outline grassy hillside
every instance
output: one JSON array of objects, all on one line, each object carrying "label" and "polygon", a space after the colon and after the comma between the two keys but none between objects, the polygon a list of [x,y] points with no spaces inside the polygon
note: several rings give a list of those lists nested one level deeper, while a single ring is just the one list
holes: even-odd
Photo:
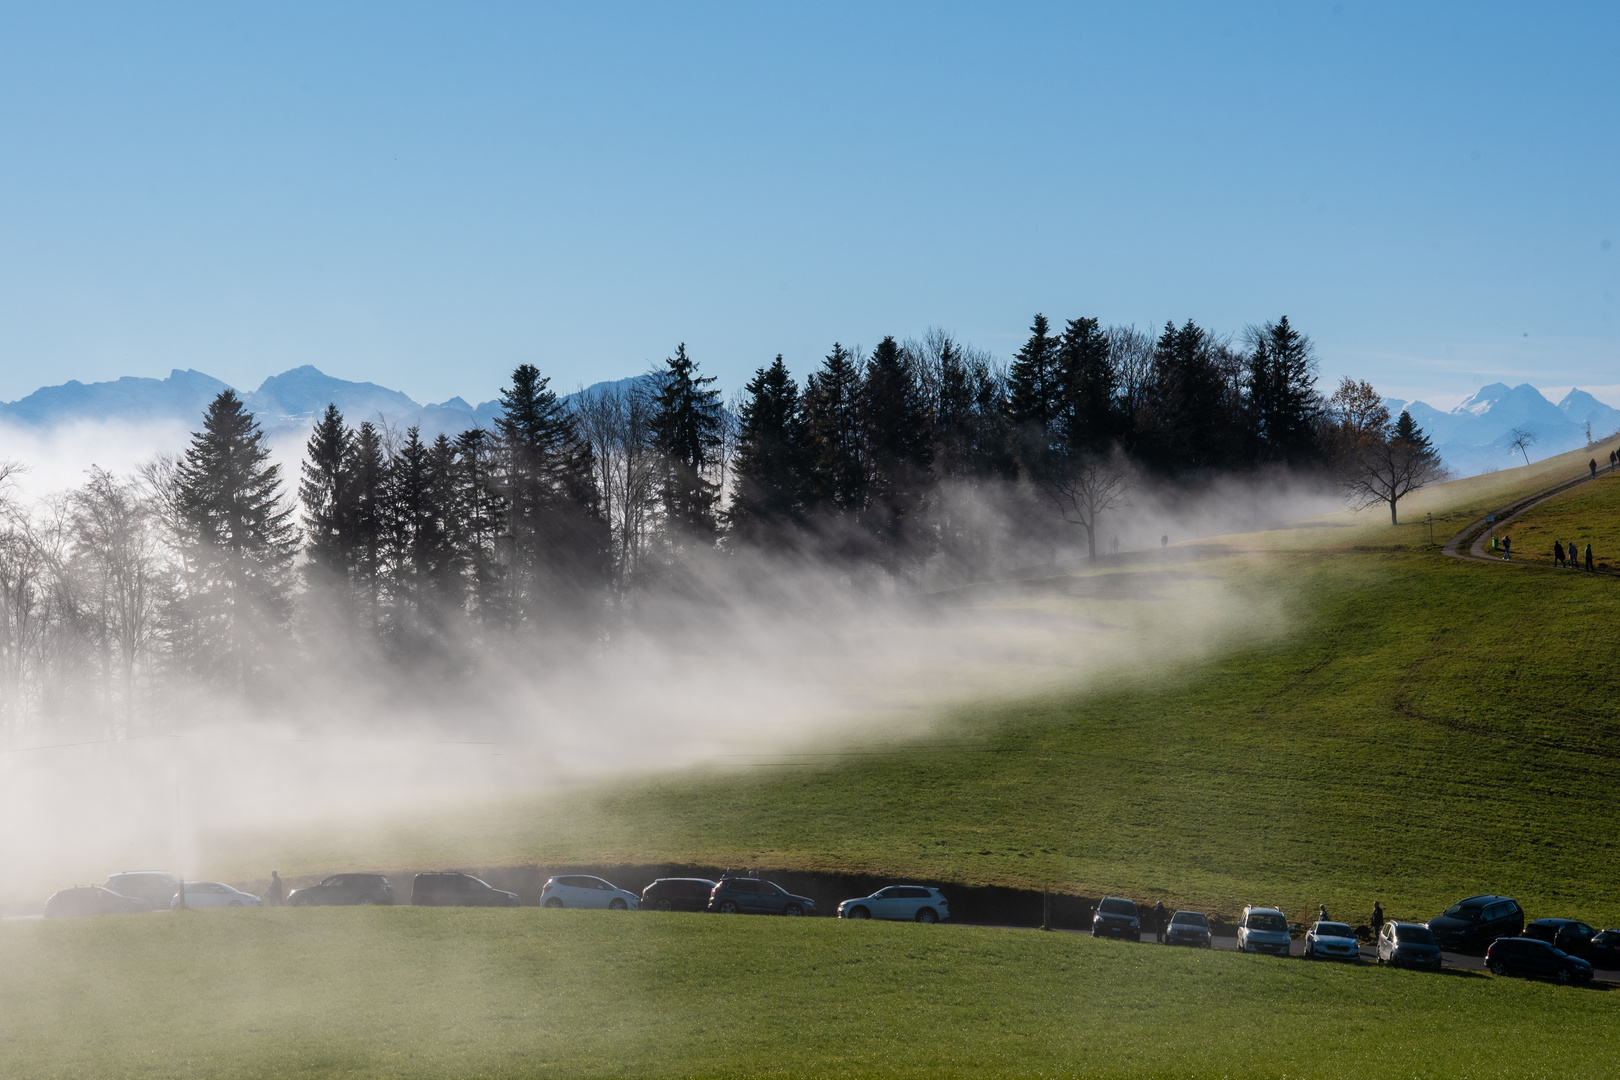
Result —
[{"label": "grassy hillside", "polygon": [[1473,972],[1431,975],[1094,941],[1072,935],[971,928],[598,912],[486,911],[409,908],[191,913],[0,926],[0,1075],[15,1077],[466,1077],[661,1075],[962,1075],[1475,1077],[1614,1074],[1620,1067],[1620,1045],[1604,1038],[1613,1004],[1599,991],[1494,979]]}]

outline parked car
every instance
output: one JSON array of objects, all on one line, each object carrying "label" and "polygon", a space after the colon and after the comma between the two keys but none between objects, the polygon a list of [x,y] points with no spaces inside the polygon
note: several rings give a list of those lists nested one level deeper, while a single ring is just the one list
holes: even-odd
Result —
[{"label": "parked car", "polygon": [[1524,913],[1517,901],[1509,897],[1494,895],[1482,895],[1461,900],[1427,924],[1443,949],[1464,952],[1481,952],[1497,938],[1518,936],[1524,928]]},{"label": "parked car", "polygon": [[1135,902],[1127,898],[1105,897],[1099,903],[1093,917],[1091,931],[1093,937],[1115,937],[1139,942],[1141,938],[1140,923]]},{"label": "parked car", "polygon": [[1591,953],[1592,941],[1598,930],[1578,920],[1558,918],[1544,918],[1527,923],[1523,931],[1523,936],[1544,941],[1572,955],[1586,957]]},{"label": "parked car", "polygon": [[519,906],[520,900],[516,894],[493,888],[480,879],[468,874],[456,872],[428,872],[415,875],[410,904],[418,906],[480,906],[513,907]]},{"label": "parked car", "polygon": [[598,877],[580,875],[552,876],[542,888],[542,905],[548,908],[583,908],[623,910],[640,908],[640,898],[634,893],[621,889]]},{"label": "parked car", "polygon": [[772,882],[754,878],[726,877],[717,882],[711,894],[707,910],[723,913],[756,913],[795,916],[814,915],[816,905],[812,899],[791,894]]},{"label": "parked car", "polygon": [[145,901],[154,909],[168,909],[179,888],[180,878],[172,873],[156,871],[124,872],[111,875],[104,884],[104,888],[120,895],[137,898]]},{"label": "parked car", "polygon": [[1207,948],[1212,948],[1212,934],[1207,915],[1188,911],[1176,911],[1172,917],[1161,942],[1167,945],[1183,945]]},{"label": "parked car", "polygon": [[1291,938],[1286,918],[1280,910],[1274,908],[1249,906],[1245,908],[1239,921],[1237,938],[1239,951],[1244,952],[1288,956],[1290,952]]},{"label": "parked car", "polygon": [[227,907],[236,908],[261,906],[261,899],[256,895],[238,890],[224,883],[205,881],[185,882],[183,894],[178,891],[170,903],[171,908],[179,907],[183,895],[186,906],[190,908],[216,908]]},{"label": "parked car", "polygon": [[347,873],[330,876],[315,885],[295,890],[288,894],[285,901],[287,906],[392,905],[395,901],[391,885],[383,874]]},{"label": "parked car", "polygon": [[1583,959],[1572,956],[1539,939],[1523,937],[1504,937],[1493,942],[1486,951],[1485,964],[1493,974],[1501,976],[1510,975],[1552,979],[1562,983],[1591,980],[1593,973],[1593,966]]},{"label": "parked car", "polygon": [[1442,965],[1441,949],[1434,933],[1425,924],[1394,922],[1386,922],[1381,929],[1376,947],[1377,960],[1381,964],[1439,970]]},{"label": "parked car", "polygon": [[1588,959],[1594,966],[1608,968],[1620,968],[1620,929],[1611,928],[1602,931],[1592,938]]},{"label": "parked car", "polygon": [[713,880],[694,878],[666,878],[656,880],[645,888],[640,896],[640,907],[644,910],[675,911],[706,911],[715,884]]},{"label": "parked car", "polygon": [[73,887],[59,891],[46,900],[43,917],[50,918],[143,912],[152,910],[152,905],[143,899],[121,895],[103,887],[90,885]]},{"label": "parked car", "polygon": [[1305,934],[1304,954],[1307,959],[1334,959],[1358,962],[1360,958],[1359,944],[1352,928],[1343,923],[1318,921]]},{"label": "parked car", "polygon": [[889,886],[866,897],[847,900],[840,903],[837,910],[838,917],[853,919],[882,919],[934,923],[949,917],[948,902],[936,888],[917,886]]}]

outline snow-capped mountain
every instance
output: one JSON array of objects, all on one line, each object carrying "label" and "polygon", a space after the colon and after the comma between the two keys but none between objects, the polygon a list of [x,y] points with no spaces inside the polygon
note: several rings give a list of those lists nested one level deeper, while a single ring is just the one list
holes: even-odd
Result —
[{"label": "snow-capped mountain", "polygon": [[[307,364],[268,378],[255,390],[241,394],[245,404],[269,434],[281,434],[308,427],[329,404],[335,404],[352,425],[368,419],[402,429],[417,425],[427,439],[442,433],[453,435],[473,427],[492,428],[499,411],[498,399],[474,406],[458,396],[441,403],[422,405],[401,392],[368,382],[352,382],[329,376]],[[196,427],[209,403],[228,384],[196,370],[175,370],[165,379],[127,377],[108,382],[85,384],[75,381],[41,389],[17,401],[0,404],[0,421],[40,429],[75,421],[103,421],[141,423],[169,421]],[[590,393],[633,380],[594,384],[582,393]]]},{"label": "snow-capped mountain", "polygon": [[1405,410],[1432,441],[1445,463],[1458,475],[1469,475],[1525,463],[1525,453],[1512,446],[1515,429],[1530,432],[1536,440],[1527,450],[1530,462],[1559,454],[1620,431],[1620,411],[1601,402],[1585,391],[1573,388],[1556,406],[1527,382],[1511,388],[1501,382],[1485,386],[1448,413],[1422,403],[1387,398],[1385,403],[1393,416]]}]

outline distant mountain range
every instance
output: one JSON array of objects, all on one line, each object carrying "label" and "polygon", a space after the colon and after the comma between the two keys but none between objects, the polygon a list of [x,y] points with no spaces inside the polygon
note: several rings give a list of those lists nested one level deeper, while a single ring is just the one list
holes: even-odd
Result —
[{"label": "distant mountain range", "polygon": [[[474,406],[457,396],[441,403],[422,405],[401,392],[367,382],[351,382],[329,376],[309,364],[266,379],[255,391],[240,393],[247,408],[254,413],[267,433],[277,434],[310,426],[329,404],[336,404],[350,423],[381,421],[400,429],[418,425],[426,439],[441,433],[453,435],[474,427],[492,428],[501,406],[497,399]],[[229,385],[200,371],[174,369],[166,379],[126,377],[114,381],[88,384],[73,381],[39,390],[13,403],[0,403],[0,421],[46,429],[65,422],[118,420],[133,423],[177,421],[193,427],[199,424],[207,404]],[[635,378],[595,384],[578,393],[591,393],[633,382]]]},{"label": "distant mountain range", "polygon": [[[1385,399],[1392,416],[1405,409],[1432,440],[1447,465],[1463,476],[1524,463],[1521,454],[1509,445],[1515,427],[1532,432],[1537,440],[1528,453],[1532,461],[1582,446],[1591,438],[1600,438],[1620,430],[1620,411],[1575,388],[1555,406],[1529,383],[1513,387],[1494,382],[1446,413],[1421,402]],[[492,428],[500,407],[496,399],[473,406],[460,397],[422,406],[403,393],[373,383],[339,380],[307,365],[268,378],[256,389],[241,396],[269,434],[286,434],[309,426],[329,403],[336,404],[350,422],[381,421],[400,429],[418,425],[425,437],[458,433],[473,427]],[[228,384],[196,370],[175,370],[165,379],[127,377],[100,383],[69,382],[39,390],[15,402],[0,403],[0,421],[43,430],[71,421],[176,422],[195,427],[209,402]],[[578,393],[587,394],[635,382],[641,376],[595,384]]]},{"label": "distant mountain range", "polygon": [[1620,411],[1601,402],[1585,391],[1573,388],[1556,406],[1528,383],[1511,388],[1501,382],[1486,386],[1447,413],[1423,403],[1390,398],[1385,403],[1393,417],[1404,409],[1432,441],[1446,465],[1459,475],[1465,476],[1525,464],[1524,454],[1510,445],[1514,429],[1528,431],[1537,438],[1527,453],[1531,461],[1563,453],[1620,431]]}]

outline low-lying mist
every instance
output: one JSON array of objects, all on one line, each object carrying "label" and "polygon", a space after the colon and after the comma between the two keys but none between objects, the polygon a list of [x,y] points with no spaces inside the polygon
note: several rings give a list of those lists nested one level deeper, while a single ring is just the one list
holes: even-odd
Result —
[{"label": "low-lying mist", "polygon": [[[1014,488],[940,491],[958,520],[972,518],[985,541],[977,564],[928,565],[900,577],[798,553],[718,552],[687,556],[662,582],[618,603],[608,620],[558,621],[538,633],[507,637],[468,627],[451,631],[432,654],[402,661],[364,634],[344,634],[319,619],[320,599],[306,589],[293,636],[249,691],[224,690],[199,677],[168,677],[136,708],[100,707],[55,725],[11,722],[0,758],[0,898],[10,906],[119,870],[164,867],[202,878],[199,836],[317,824],[335,833],[392,815],[509,793],[558,790],[676,769],[820,760],[831,749],[930,737],[979,704],[1150,673],[1157,679],[1205,655],[1282,630],[1278,603],[1205,564],[1216,549],[1183,546],[1195,537],[1245,531],[1336,508],[1339,500],[1305,481],[1279,475],[1260,481],[1224,480],[1201,489],[1138,487],[1128,506],[1103,517],[1098,559],[1088,560],[1083,533]],[[96,700],[96,687],[44,686],[37,693]],[[13,515],[47,512],[38,507],[14,499]]]}]

